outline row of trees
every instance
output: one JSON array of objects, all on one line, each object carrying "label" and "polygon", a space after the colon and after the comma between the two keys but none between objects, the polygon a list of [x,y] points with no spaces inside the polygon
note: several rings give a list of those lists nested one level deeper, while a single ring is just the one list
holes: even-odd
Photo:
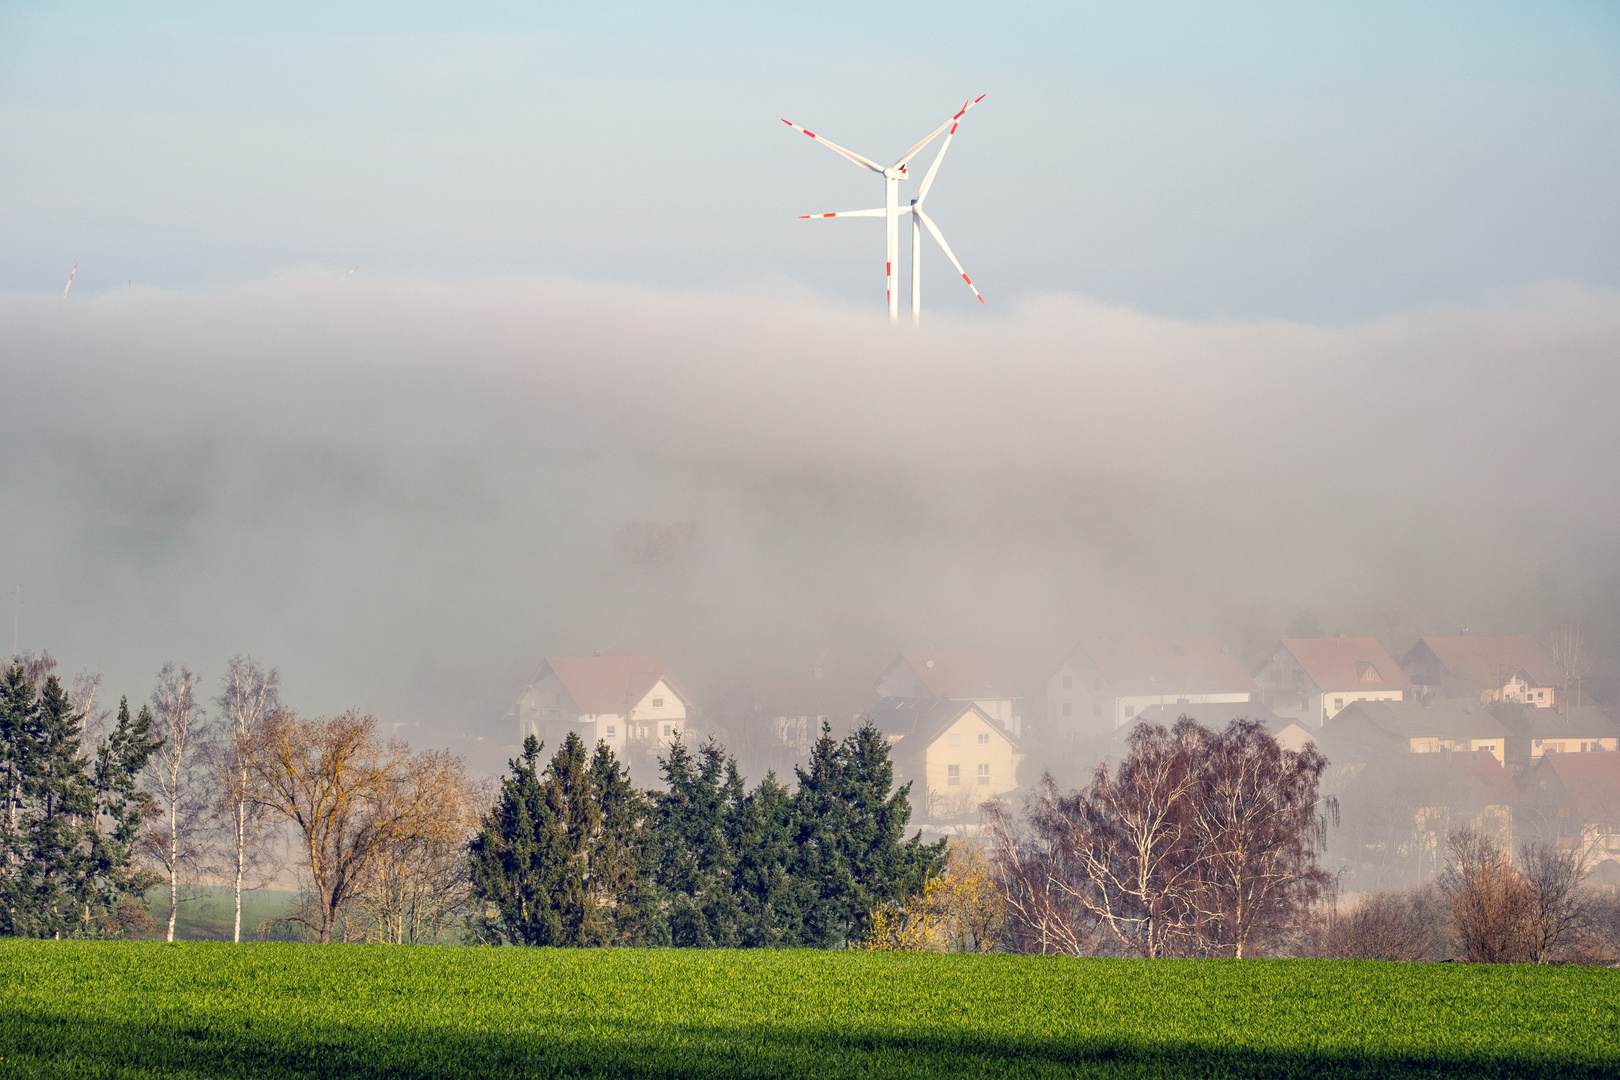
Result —
[{"label": "row of trees", "polygon": [[232,658],[212,716],[201,704],[197,677],[185,668],[163,667],[150,701],[134,717],[123,699],[111,728],[95,708],[96,679],[80,679],[69,692],[54,674],[54,662],[46,656],[17,658],[7,669],[0,690],[0,779],[5,804],[0,823],[0,934],[29,936],[106,936],[153,929],[143,894],[161,884],[168,893],[166,937],[173,941],[179,909],[198,881],[228,882],[234,887],[234,939],[241,940],[242,893],[290,865],[304,885],[304,904],[284,918],[327,942],[337,934],[377,941],[438,941],[463,911],[468,891],[465,846],[479,810],[460,759],[380,739],[374,719],[350,712],[335,718],[302,718],[280,704],[277,673],[243,657]]},{"label": "row of trees", "polygon": [[88,699],[78,704],[53,673],[48,659],[29,665],[9,665],[0,684],[0,783],[3,787],[4,809],[0,828],[0,933],[15,937],[112,936],[146,922],[140,896],[157,878],[138,867],[137,856],[152,798],[137,783],[159,745],[152,736],[153,716],[145,707],[132,718],[127,701],[121,701],[114,730],[87,747],[81,720],[93,700],[94,684],[87,689]]},{"label": "row of trees", "polygon": [[694,752],[677,742],[660,764],[666,790],[637,791],[605,743],[590,750],[572,733],[543,767],[540,743],[530,736],[469,848],[473,896],[484,909],[471,922],[477,940],[536,945],[650,945],[747,947],[834,946],[861,940],[874,911],[919,893],[944,864],[944,846],[903,836],[910,818],[909,784],[895,789],[887,741],[870,725],[837,742],[825,726],[791,792],[771,774],[747,791],[734,760],[712,741]]}]

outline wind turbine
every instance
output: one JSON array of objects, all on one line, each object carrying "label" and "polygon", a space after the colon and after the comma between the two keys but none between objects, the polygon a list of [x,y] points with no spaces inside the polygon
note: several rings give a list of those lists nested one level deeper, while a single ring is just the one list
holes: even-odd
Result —
[{"label": "wind turbine", "polygon": [[[898,320],[898,297],[895,284],[898,249],[898,182],[908,178],[907,166],[910,160],[947,129],[954,131],[962,116],[985,95],[968,102],[959,111],[907,151],[891,166],[886,168],[869,159],[835,144],[798,125],[784,119],[785,124],[826,145],[840,155],[860,166],[883,176],[885,181],[885,202],[881,209],[826,213],[818,215],[801,215],[802,220],[813,217],[884,217],[885,223],[886,257],[886,297],[891,322]],[[920,293],[914,277],[914,312],[920,304]],[[945,242],[935,226],[928,222],[930,230],[943,247]],[[913,203],[913,218],[920,213],[920,198]],[[938,157],[929,174],[929,181],[940,163]],[[914,235],[914,253],[920,242]]]}]

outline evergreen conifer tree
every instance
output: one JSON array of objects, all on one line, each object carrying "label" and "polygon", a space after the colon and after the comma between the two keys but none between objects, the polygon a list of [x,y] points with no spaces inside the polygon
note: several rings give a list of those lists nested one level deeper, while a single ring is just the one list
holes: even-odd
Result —
[{"label": "evergreen conifer tree", "polygon": [[808,894],[803,911],[803,944],[830,947],[856,940],[870,912],[887,900],[903,900],[943,867],[945,842],[923,845],[920,832],[908,840],[902,839],[910,817],[909,782],[896,790],[887,741],[874,725],[866,724],[839,743],[833,740],[827,723],[812,751],[807,769],[796,769],[800,785],[794,797],[798,853],[794,874],[802,879]]},{"label": "evergreen conifer tree", "polygon": [[658,882],[668,895],[668,920],[672,945],[695,947],[736,947],[742,944],[742,908],[735,893],[734,875],[738,861],[738,842],[745,797],[744,785],[735,764],[713,740],[703,745],[694,756],[678,739],[660,762],[668,790],[654,794],[656,830],[660,841]]}]

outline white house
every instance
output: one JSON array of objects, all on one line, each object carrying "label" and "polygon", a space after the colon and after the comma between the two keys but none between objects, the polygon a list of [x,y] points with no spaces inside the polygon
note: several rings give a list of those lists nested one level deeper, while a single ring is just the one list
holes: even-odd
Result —
[{"label": "white house", "polygon": [[1048,725],[1055,738],[1075,740],[1105,737],[1149,706],[1252,702],[1257,687],[1242,663],[1217,638],[1135,639],[1087,639],[1075,647],[1048,681]]},{"label": "white house", "polygon": [[686,731],[694,706],[661,656],[550,657],[520,696],[516,706],[519,742],[531,733],[554,748],[570,729],[577,732],[588,746],[603,741],[621,757],[631,748],[655,749],[667,746]]},{"label": "white house", "polygon": [[1021,734],[1022,718],[1011,682],[981,653],[963,650],[918,650],[901,652],[875,682],[876,691],[880,697],[915,698],[944,701],[970,702],[1016,737]]},{"label": "white house", "polygon": [[1377,640],[1370,637],[1347,637],[1342,635],[1334,638],[1297,638],[1280,640],[1255,676],[1265,703],[1279,714],[1319,728],[1349,704],[1358,701],[1402,701],[1411,686],[1411,680]]}]

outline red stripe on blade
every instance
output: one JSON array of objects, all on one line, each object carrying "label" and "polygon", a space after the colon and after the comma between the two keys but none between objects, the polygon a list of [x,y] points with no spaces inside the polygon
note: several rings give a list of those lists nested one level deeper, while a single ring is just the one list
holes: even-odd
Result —
[{"label": "red stripe on blade", "polygon": [[837,216],[835,212],[833,213],[826,213],[821,216],[829,218]]}]

